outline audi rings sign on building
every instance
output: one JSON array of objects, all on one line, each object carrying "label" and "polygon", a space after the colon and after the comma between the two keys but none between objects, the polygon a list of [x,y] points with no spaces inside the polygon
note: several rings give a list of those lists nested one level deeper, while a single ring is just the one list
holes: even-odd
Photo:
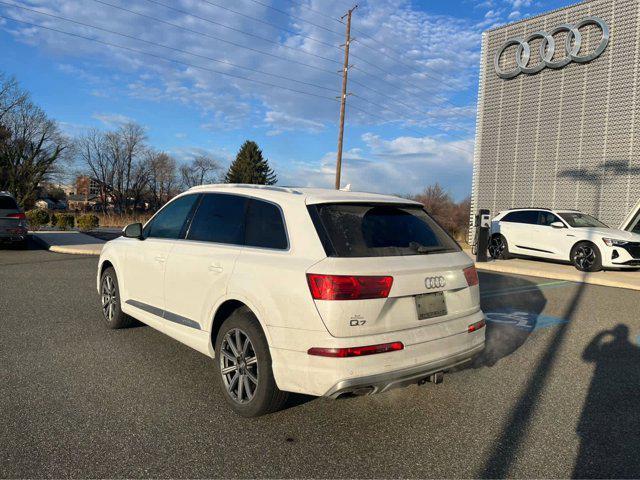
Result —
[{"label": "audi rings sign on building", "polygon": [[[572,62],[583,63],[589,62],[601,55],[608,45],[610,33],[609,28],[605,21],[595,16],[591,16],[584,19],[575,25],[567,24],[562,24],[548,32],[538,31],[531,34],[526,37],[514,37],[505,41],[496,53],[494,60],[495,71],[500,78],[507,79],[513,78],[521,73],[532,74],[536,73],[547,67],[554,69],[559,69]],[[601,39],[594,51],[583,55],[579,55],[582,45],[582,36],[579,29],[592,24],[601,30]],[[503,70],[500,66],[500,60],[505,50],[512,46],[517,46],[515,57],[516,67],[510,70]],[[554,36],[562,32],[567,33],[564,45],[566,55],[558,60],[553,60],[557,47]],[[529,42],[540,38],[541,42],[539,50],[541,61],[530,67],[529,62],[531,58],[531,47]]]},{"label": "audi rings sign on building", "polygon": [[425,285],[427,289],[442,288],[444,288],[446,284],[445,278],[442,276],[436,276],[432,277],[426,277],[425,280]]}]

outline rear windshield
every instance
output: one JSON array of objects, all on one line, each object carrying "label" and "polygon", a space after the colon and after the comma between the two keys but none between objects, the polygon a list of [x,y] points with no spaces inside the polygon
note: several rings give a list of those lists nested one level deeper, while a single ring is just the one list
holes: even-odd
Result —
[{"label": "rear windshield", "polygon": [[2,195],[1,197],[0,195],[0,210],[16,210],[18,209],[17,205],[15,201],[12,197]]},{"label": "rear windshield", "polygon": [[329,256],[346,257],[374,257],[419,255],[460,251],[460,247],[420,206],[383,204],[364,204],[339,203],[311,205],[309,210],[319,235]]}]

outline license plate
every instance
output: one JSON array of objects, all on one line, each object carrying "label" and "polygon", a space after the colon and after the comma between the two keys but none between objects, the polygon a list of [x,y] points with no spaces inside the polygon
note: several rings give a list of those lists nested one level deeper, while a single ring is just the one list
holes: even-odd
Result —
[{"label": "license plate", "polygon": [[418,320],[422,320],[442,316],[447,314],[447,309],[443,291],[431,293],[421,294],[415,297],[418,316]]}]

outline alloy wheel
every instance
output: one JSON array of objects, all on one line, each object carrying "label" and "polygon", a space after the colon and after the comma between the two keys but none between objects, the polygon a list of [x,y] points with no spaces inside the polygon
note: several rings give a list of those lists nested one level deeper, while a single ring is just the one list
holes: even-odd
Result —
[{"label": "alloy wheel", "polygon": [[232,399],[238,403],[242,404],[250,402],[255,395],[258,384],[258,365],[257,356],[252,343],[248,335],[242,330],[237,327],[228,331],[223,339],[220,350],[220,368],[221,372],[227,392]]},{"label": "alloy wheel", "polygon": [[117,298],[117,294],[114,279],[108,274],[103,277],[102,284],[101,300],[102,302],[102,309],[105,320],[109,322],[113,321],[116,312]]},{"label": "alloy wheel", "polygon": [[580,268],[585,270],[591,268],[594,264],[596,258],[596,254],[592,246],[586,245],[580,245],[576,250],[574,257],[574,261],[576,265]]}]

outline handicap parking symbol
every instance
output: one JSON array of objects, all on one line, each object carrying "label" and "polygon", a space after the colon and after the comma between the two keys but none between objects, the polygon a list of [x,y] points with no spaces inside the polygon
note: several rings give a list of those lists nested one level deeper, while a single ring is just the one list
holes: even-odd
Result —
[{"label": "handicap parking symbol", "polygon": [[556,317],[538,314],[531,312],[516,310],[502,310],[498,311],[485,312],[486,320],[491,323],[511,326],[522,330],[533,331],[558,325],[563,324],[568,322],[568,320]]}]

